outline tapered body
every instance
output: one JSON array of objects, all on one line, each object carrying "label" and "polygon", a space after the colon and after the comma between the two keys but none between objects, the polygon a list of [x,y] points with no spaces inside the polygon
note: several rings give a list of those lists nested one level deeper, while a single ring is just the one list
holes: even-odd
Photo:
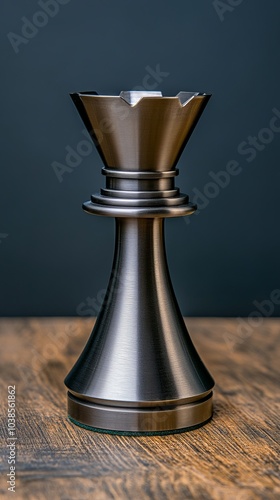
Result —
[{"label": "tapered body", "polygon": [[[174,185],[175,161],[185,137],[181,133],[181,138],[177,143],[177,149],[172,151],[173,164],[168,169],[164,160],[158,165],[159,171],[146,168],[142,169],[137,166],[137,153],[130,151],[130,168],[125,165],[118,168],[105,164],[106,189],[101,190],[101,195],[92,195],[92,200],[83,206],[87,212],[116,217],[116,237],[113,267],[105,299],[91,335],[80,357],[66,378],[65,383],[69,390],[68,409],[70,417],[77,423],[97,429],[121,432],[170,432],[199,425],[209,420],[212,414],[212,390],[214,382],[194,348],[178,306],[170,278],[167,264],[164,237],[164,218],[192,213],[196,208],[189,203],[187,195],[181,195]],[[117,156],[126,155],[120,136],[113,145]],[[103,158],[111,154],[109,146],[110,138],[106,137],[107,143],[103,145]],[[143,156],[148,158],[148,150],[144,148]],[[129,119],[140,121],[138,116]]]}]

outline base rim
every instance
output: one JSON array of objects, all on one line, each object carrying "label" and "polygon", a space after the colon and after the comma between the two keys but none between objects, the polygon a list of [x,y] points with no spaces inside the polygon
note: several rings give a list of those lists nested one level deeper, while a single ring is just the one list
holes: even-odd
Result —
[{"label": "base rim", "polygon": [[89,431],[98,433],[103,434],[115,435],[120,436],[137,436],[135,437],[163,436],[182,433],[186,432],[190,432],[194,430],[199,429],[208,423],[212,420],[213,415],[210,416],[209,419],[199,424],[188,427],[177,429],[161,431],[127,431],[111,430],[100,428],[98,428],[83,424],[77,421],[68,414],[67,420],[71,423],[79,427]]},{"label": "base rim", "polygon": [[206,424],[211,419],[213,411],[213,392],[200,400],[191,403],[179,405],[167,409],[163,406],[148,409],[144,408],[108,406],[98,404],[79,399],[68,392],[68,417],[74,424],[88,427],[92,430],[98,429],[102,432],[112,433],[111,432],[121,433],[127,432],[130,436],[132,432],[148,434],[147,433],[163,432],[174,433],[174,431],[182,431]]},{"label": "base rim", "polygon": [[196,210],[197,206],[191,203],[174,206],[161,206],[157,207],[153,206],[147,207],[132,207],[106,205],[95,203],[90,201],[83,203],[82,208],[86,213],[102,216],[126,218],[128,217],[139,218],[167,218],[184,216],[193,214]]}]

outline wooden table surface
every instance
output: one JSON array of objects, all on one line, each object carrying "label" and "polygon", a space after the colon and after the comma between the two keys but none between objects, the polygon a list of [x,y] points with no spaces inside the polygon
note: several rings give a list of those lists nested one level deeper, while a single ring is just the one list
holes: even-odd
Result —
[{"label": "wooden table surface", "polygon": [[[205,426],[193,431],[168,436],[132,437],[94,433],[80,428],[68,422],[66,412],[66,393],[63,380],[79,354],[92,328],[94,320],[90,318],[36,318],[32,319],[4,319],[0,320],[1,342],[1,481],[0,498],[65,500],[70,499],[140,499],[190,499],[207,500],[280,499],[279,450],[279,366],[280,352],[279,345],[280,319],[260,319],[258,328],[252,326],[245,320],[241,329],[239,319],[187,319],[187,325],[197,349],[216,382],[213,420]],[[16,494],[7,491],[8,456],[7,403],[7,385],[16,386],[17,453],[16,466]]]}]

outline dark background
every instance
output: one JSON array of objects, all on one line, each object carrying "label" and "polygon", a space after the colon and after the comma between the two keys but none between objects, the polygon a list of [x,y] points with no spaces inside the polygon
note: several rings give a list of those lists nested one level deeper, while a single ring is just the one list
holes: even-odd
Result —
[{"label": "dark background", "polygon": [[[171,276],[183,314],[202,316],[246,316],[257,310],[254,302],[268,300],[273,290],[280,288],[279,255],[280,243],[279,230],[280,132],[261,131],[269,126],[274,107],[280,111],[279,21],[280,5],[279,0],[228,0],[229,9],[219,15],[212,0],[181,1],[145,0],[140,2],[124,1],[64,0],[57,13],[38,17],[38,11],[42,11],[38,1],[2,0],[1,5],[1,174],[0,203],[1,315],[7,316],[96,314],[111,268],[114,240],[114,220],[91,216],[82,213],[81,204],[103,185],[104,179],[100,173],[101,161],[95,149],[59,181],[51,164],[56,161],[65,164],[66,146],[76,149],[79,142],[86,139],[83,125],[68,95],[70,91],[96,90],[100,93],[113,94],[142,85],[149,67],[168,73],[156,87],[166,95],[176,95],[180,90],[209,92],[213,95],[179,163],[180,175],[176,184],[193,198],[195,188],[203,193],[211,179],[210,172],[224,171],[229,160],[236,160],[242,169],[240,174],[230,178],[229,184],[212,197],[197,216],[166,220],[167,249]],[[239,154],[238,145],[259,133],[265,142],[251,155]],[[23,17],[46,25],[36,29],[29,26],[28,38],[17,39],[19,45],[13,49],[10,32],[21,35],[24,24]],[[279,315],[280,305],[268,309],[263,315]],[[280,118],[275,124],[280,127]]]}]

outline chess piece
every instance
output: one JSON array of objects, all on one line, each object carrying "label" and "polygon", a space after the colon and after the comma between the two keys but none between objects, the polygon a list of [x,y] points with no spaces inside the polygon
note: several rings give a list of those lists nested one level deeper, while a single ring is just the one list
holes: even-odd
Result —
[{"label": "chess piece", "polygon": [[186,430],[206,423],[212,416],[212,391],[214,382],[201,360],[190,338],[173,291],[167,264],[164,240],[164,218],[190,215],[197,209],[175,185],[176,164],[210,96],[205,94],[181,91],[176,97],[163,97],[161,92],[128,91],[116,96],[105,96],[90,92],[72,94],[72,98],[104,162],[103,172],[107,185],[82,206],[89,214],[116,217],[116,239],[113,266],[105,299],[87,344],[65,381],[68,391],[68,411],[70,419],[77,424],[101,431],[154,434]]}]

